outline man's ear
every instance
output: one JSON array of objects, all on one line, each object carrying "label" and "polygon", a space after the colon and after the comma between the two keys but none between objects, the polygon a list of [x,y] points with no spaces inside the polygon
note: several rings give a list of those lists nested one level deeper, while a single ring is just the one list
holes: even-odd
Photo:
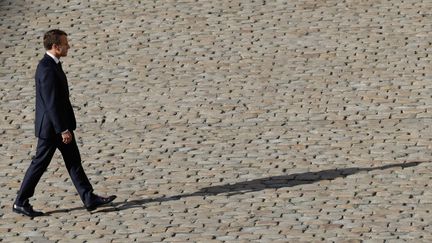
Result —
[{"label": "man's ear", "polygon": [[56,44],[53,44],[51,50],[58,50],[60,46]]}]

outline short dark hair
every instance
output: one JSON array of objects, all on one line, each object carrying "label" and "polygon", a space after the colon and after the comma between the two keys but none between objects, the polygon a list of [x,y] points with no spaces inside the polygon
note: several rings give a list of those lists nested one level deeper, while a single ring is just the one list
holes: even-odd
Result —
[{"label": "short dark hair", "polygon": [[60,36],[65,35],[63,36],[67,36],[66,32],[63,31],[58,29],[52,29],[54,30],[49,30],[49,31],[45,33],[43,40],[44,46],[46,50],[51,50],[53,45],[53,44],[60,45],[61,43]]}]

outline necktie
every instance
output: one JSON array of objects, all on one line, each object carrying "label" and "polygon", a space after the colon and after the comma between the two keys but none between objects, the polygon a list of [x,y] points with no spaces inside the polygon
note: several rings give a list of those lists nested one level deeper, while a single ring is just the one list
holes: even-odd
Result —
[{"label": "necktie", "polygon": [[69,92],[67,80],[66,76],[62,68],[62,66],[61,62],[57,62],[59,63],[57,64],[59,69],[61,72],[64,78],[65,86],[65,91],[68,96],[69,96]]},{"label": "necktie", "polygon": [[59,60],[58,64],[57,64],[61,71],[64,73],[63,69],[62,68],[62,64]]}]

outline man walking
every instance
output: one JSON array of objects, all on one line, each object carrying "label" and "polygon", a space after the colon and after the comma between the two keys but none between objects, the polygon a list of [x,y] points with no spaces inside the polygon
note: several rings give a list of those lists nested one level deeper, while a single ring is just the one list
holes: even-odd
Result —
[{"label": "man walking", "polygon": [[112,202],[116,197],[115,195],[104,197],[98,196],[93,193],[93,188],[84,171],[73,131],[76,129],[76,121],[72,106],[69,99],[69,90],[66,76],[63,70],[59,58],[67,56],[69,46],[66,32],[59,30],[51,30],[44,34],[44,46],[47,51],[38,66],[35,74],[36,88],[36,101],[35,134],[38,139],[36,154],[29,167],[23,180],[13,207],[14,212],[31,217],[42,216],[42,212],[34,211],[28,200],[34,195],[35,188],[45,170],[46,170],[53,156],[56,149],[60,150],[69,174],[87,210],[91,211],[105,204]]}]

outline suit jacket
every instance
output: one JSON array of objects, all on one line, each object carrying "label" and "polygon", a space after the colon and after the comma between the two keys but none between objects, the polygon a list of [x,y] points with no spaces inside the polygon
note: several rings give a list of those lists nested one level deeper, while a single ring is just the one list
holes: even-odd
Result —
[{"label": "suit jacket", "polygon": [[61,133],[67,130],[72,131],[76,129],[76,121],[72,106],[69,99],[69,92],[67,79],[60,65],[55,62],[49,55],[46,54],[39,63],[35,74],[36,90],[36,99],[35,132],[36,137],[47,139],[48,138],[52,138]]}]

